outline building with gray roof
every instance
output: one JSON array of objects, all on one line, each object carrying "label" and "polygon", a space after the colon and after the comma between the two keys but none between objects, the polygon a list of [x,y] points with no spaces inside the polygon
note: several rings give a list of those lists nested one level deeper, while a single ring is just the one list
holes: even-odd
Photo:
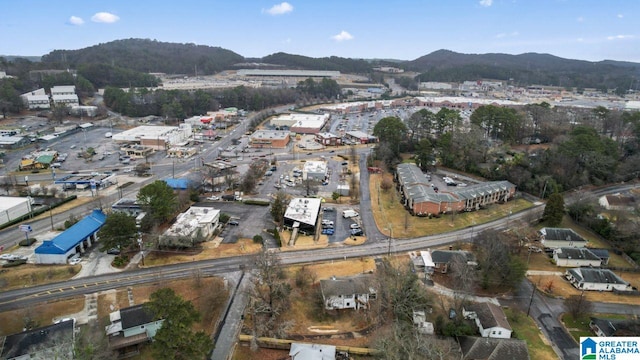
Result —
[{"label": "building with gray roof", "polygon": [[457,337],[462,353],[462,360],[488,359],[495,360],[530,360],[527,344],[524,340],[510,339],[484,338],[466,336]]},{"label": "building with gray roof", "polygon": [[369,301],[376,298],[376,288],[373,275],[369,274],[363,274],[358,276],[337,278],[335,276],[329,279],[321,280],[320,283],[325,309],[329,310],[346,309],[357,309],[369,307]]},{"label": "building with gray roof", "polygon": [[554,250],[553,255],[553,259],[557,266],[564,267],[581,267],[586,266],[597,267],[601,266],[602,262],[601,258],[595,254],[588,248],[559,248]]},{"label": "building with gray roof", "polygon": [[495,181],[476,184],[465,187],[448,187],[444,190],[439,190],[431,185],[429,176],[422,173],[421,169],[414,164],[403,163],[397,166],[395,176],[403,205],[414,215],[427,216],[445,213],[478,210],[485,206],[495,203],[508,201],[514,196],[516,189],[515,185],[507,181]]},{"label": "building with gray roof", "polygon": [[618,290],[619,291],[631,291],[633,289],[630,283],[624,280],[612,271],[608,269],[580,268],[573,268],[575,269],[570,269],[565,272],[565,277],[572,285],[578,289],[583,290],[608,291]]},{"label": "building with gray roof", "polygon": [[570,228],[555,228],[545,227],[538,231],[541,243],[548,248],[558,248],[565,247],[563,248],[576,247],[584,247],[587,245],[587,241]]},{"label": "building with gray roof", "polygon": [[75,319],[69,319],[52,325],[24,331],[19,333],[3,337],[0,337],[0,359],[73,359],[75,322]]}]

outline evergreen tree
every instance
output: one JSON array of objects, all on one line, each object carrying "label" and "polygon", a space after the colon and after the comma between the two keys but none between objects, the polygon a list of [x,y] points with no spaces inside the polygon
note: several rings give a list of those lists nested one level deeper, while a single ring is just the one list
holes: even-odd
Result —
[{"label": "evergreen tree", "polygon": [[563,196],[559,193],[554,193],[550,195],[544,210],[542,218],[543,222],[550,226],[558,226],[562,221],[565,212],[564,201]]}]

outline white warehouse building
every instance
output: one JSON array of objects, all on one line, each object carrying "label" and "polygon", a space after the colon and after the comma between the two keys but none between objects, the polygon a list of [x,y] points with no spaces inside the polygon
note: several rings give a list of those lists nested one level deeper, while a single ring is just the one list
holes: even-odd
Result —
[{"label": "white warehouse building", "polygon": [[0,225],[16,219],[31,212],[32,210],[33,199],[30,197],[16,197],[2,196],[0,199]]}]

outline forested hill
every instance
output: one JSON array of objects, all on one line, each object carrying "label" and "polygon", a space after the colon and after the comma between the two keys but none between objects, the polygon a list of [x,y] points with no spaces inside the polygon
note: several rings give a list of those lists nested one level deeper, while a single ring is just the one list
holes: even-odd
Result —
[{"label": "forested hill", "polygon": [[591,62],[587,61],[566,59],[547,54],[527,53],[518,55],[500,54],[463,54],[445,50],[441,50],[401,64],[407,69],[423,73],[420,77],[420,81],[461,81],[479,79],[492,79],[507,80],[511,79],[518,84],[537,84],[546,85],[602,88],[606,86],[610,89],[618,88],[626,90],[634,86],[633,79],[640,77],[640,64],[636,63],[611,61]]},{"label": "forested hill", "polygon": [[359,60],[334,56],[321,58],[315,58],[298,55],[294,55],[280,52],[262,58],[261,61],[265,63],[272,64],[281,65],[289,69],[324,70],[340,71],[344,73],[368,73],[372,71],[372,67],[370,63],[364,60]]},{"label": "forested hill", "polygon": [[244,61],[244,57],[224,48],[190,44],[169,43],[145,39],[124,39],[101,44],[77,50],[55,50],[41,58],[44,63],[58,64],[67,67],[76,68],[82,64],[106,64],[118,67],[144,72],[161,72],[173,74],[188,74],[192,75],[196,72],[203,75],[215,73],[230,68],[233,64]]}]

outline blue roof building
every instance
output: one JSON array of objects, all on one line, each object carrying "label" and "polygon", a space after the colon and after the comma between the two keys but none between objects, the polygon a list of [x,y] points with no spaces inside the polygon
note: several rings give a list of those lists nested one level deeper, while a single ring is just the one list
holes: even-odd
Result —
[{"label": "blue roof building", "polygon": [[89,215],[51,240],[44,241],[35,251],[36,257],[36,262],[42,264],[66,264],[68,258],[77,253],[82,253],[95,242],[98,240],[97,233],[100,228],[105,224],[106,216],[101,210],[96,209]]},{"label": "blue roof building", "polygon": [[190,183],[191,182],[187,179],[173,178],[164,179],[168,186],[175,190],[178,189],[186,189],[189,187]]}]

